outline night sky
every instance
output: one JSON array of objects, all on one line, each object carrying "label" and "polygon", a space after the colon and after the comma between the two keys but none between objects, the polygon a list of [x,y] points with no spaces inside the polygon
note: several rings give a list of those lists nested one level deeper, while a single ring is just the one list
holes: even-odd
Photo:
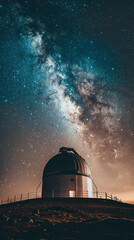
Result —
[{"label": "night sky", "polygon": [[134,0],[112,0],[45,0],[0,0],[0,199],[22,193],[35,192],[37,186],[41,180],[44,166],[49,159],[58,152],[59,148],[63,146],[72,147],[85,158],[89,165],[94,179],[100,191],[104,191],[115,194],[123,200],[134,202]]}]

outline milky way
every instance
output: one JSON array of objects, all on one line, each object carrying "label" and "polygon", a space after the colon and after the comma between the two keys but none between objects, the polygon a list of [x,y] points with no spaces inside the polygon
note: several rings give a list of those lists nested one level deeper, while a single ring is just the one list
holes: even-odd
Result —
[{"label": "milky way", "polygon": [[133,190],[134,153],[133,142],[134,127],[133,123],[134,111],[133,85],[134,31],[133,27],[134,5],[132,0],[129,5],[125,2],[105,1],[60,1],[43,1],[38,1],[0,1],[0,21],[1,25],[0,34],[0,82],[1,86],[0,91],[0,154],[1,167],[0,172],[0,181],[1,197],[22,192],[35,191],[36,187],[41,180],[43,168],[49,158],[58,152],[59,147],[63,146],[74,147],[88,162],[97,185],[101,190],[115,193],[122,197],[128,193],[131,197],[126,200],[132,200]]}]

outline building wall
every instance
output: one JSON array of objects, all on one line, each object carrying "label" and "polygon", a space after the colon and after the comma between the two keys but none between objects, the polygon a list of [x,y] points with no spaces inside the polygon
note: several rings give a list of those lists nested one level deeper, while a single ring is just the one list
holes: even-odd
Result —
[{"label": "building wall", "polygon": [[65,175],[60,175],[48,176],[44,178],[43,182],[42,193],[42,197],[81,197],[79,198],[83,197],[87,198],[88,197],[92,197],[92,182],[90,178],[89,177],[80,175],[64,174]]},{"label": "building wall", "polygon": [[93,197],[92,180],[88,177],[86,176],[76,175],[76,187],[77,185],[76,189],[77,197],[86,197],[84,198],[88,197],[86,198],[90,197]]}]

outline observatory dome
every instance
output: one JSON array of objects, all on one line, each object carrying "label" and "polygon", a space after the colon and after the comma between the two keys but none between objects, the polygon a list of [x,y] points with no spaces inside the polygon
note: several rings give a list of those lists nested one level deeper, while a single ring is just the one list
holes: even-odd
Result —
[{"label": "observatory dome", "polygon": [[58,197],[62,198],[75,197],[85,198],[88,197],[92,197],[92,184],[91,173],[88,165],[84,159],[72,148],[69,148],[64,147],[60,148],[59,153],[50,159],[46,165],[43,172],[42,189],[42,196],[43,198],[48,197]]},{"label": "observatory dome", "polygon": [[73,174],[82,175],[90,177],[91,173],[89,167],[84,159],[79,155],[77,153],[74,149],[68,150],[64,150],[68,148],[61,148],[60,151],[60,153],[51,158],[46,165],[44,169],[44,175],[46,176],[62,174]]}]

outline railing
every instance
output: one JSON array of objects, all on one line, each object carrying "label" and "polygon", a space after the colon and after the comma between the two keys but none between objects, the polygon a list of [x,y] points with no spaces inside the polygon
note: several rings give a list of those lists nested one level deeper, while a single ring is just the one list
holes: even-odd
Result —
[{"label": "railing", "polygon": [[98,192],[80,192],[73,195],[65,194],[60,194],[60,195],[58,194],[48,195],[46,193],[44,198],[46,197],[50,198],[48,197],[57,198],[94,198],[109,199],[121,202],[121,198],[120,200],[117,196],[114,196],[111,194],[104,192],[100,192],[96,191]]},{"label": "railing", "polygon": [[22,193],[18,195],[14,195],[13,197],[9,197],[6,199],[0,201],[1,206],[2,204],[6,204],[10,203],[17,202],[25,200],[32,199],[41,198],[41,193],[33,192],[29,192],[26,194],[22,194]]},{"label": "railing", "polygon": [[[45,197],[62,198],[94,198],[109,199],[121,202],[121,200],[116,197],[118,196],[111,196],[113,195],[105,192],[100,192],[96,191],[92,193],[88,192],[77,193],[77,195],[71,196],[70,196],[66,194],[58,195],[59,194],[51,196],[49,195]],[[41,198],[41,193],[37,193],[37,191],[35,192],[29,192],[26,194],[22,194],[22,193],[18,195],[14,195],[14,197],[8,197],[8,198],[4,200],[0,200],[0,204],[3,205],[3,204],[7,204],[15,202],[23,201],[25,200],[32,199]]]}]

